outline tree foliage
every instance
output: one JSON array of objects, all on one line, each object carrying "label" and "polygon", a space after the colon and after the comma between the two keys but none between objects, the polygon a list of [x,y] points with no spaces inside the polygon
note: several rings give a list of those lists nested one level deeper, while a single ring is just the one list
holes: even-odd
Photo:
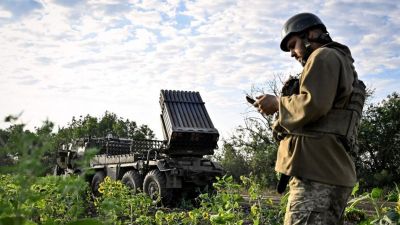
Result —
[{"label": "tree foliage", "polygon": [[400,99],[398,93],[393,93],[380,103],[374,104],[370,104],[364,113],[361,123],[359,135],[359,144],[360,150],[355,159],[359,178],[368,186],[378,186],[393,185],[393,182],[399,182],[400,178]]},{"label": "tree foliage", "polygon": [[[0,135],[0,166],[10,166],[9,169],[14,170],[24,171],[25,175],[29,176],[33,174],[36,175],[41,175],[52,166],[49,161],[54,151],[54,138],[55,136],[52,132],[54,125],[51,121],[44,121],[43,125],[35,130],[34,132],[27,130],[23,124],[14,124],[4,130],[1,130]],[[17,161],[22,161],[25,163],[16,164]],[[4,169],[4,167],[0,167],[0,169]],[[33,168],[37,168],[37,170],[33,170]]]},{"label": "tree foliage", "polygon": [[60,128],[58,134],[57,133],[58,142],[64,142],[73,139],[83,137],[104,137],[110,134],[114,136],[126,138],[139,139],[153,139],[155,135],[153,131],[146,125],[142,125],[138,126],[136,122],[128,119],[123,119],[122,117],[118,117],[116,114],[106,111],[104,115],[101,118],[97,118],[90,115],[80,116],[79,118],[73,117],[70,123],[68,123],[68,126]]},{"label": "tree foliage", "polygon": [[223,151],[221,162],[225,170],[229,173],[237,180],[240,176],[249,176],[251,173],[257,181],[267,186],[274,186],[276,183],[276,174],[274,170],[274,166],[276,158],[277,146],[276,142],[273,140],[271,131],[269,127],[272,118],[266,118],[269,120],[264,120],[260,118],[252,117],[245,118],[245,126],[240,126],[236,129],[234,134],[228,139],[224,140]]}]

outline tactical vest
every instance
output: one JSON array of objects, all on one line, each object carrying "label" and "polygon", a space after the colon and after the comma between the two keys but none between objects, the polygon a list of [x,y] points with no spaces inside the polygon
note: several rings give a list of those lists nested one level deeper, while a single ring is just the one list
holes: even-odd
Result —
[{"label": "tactical vest", "polygon": [[[357,139],[359,126],[366,95],[366,86],[362,81],[358,79],[357,73],[354,70],[354,75],[353,90],[349,99],[349,100],[344,108],[332,108],[327,114],[316,121],[308,124],[302,128],[289,132],[277,126],[274,127],[275,134],[274,136],[279,140],[283,139],[287,134],[311,137],[319,137],[324,134],[333,134],[338,136],[343,142],[348,151],[358,152]],[[299,94],[299,79],[291,76],[288,81],[283,85],[281,96],[289,96],[293,94]]]}]

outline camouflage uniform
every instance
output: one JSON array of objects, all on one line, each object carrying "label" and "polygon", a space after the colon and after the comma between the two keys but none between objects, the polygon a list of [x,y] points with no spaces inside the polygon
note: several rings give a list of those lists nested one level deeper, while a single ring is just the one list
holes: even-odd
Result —
[{"label": "camouflage uniform", "polygon": [[310,180],[293,177],[289,183],[290,189],[290,193],[285,216],[285,225],[332,225],[343,224],[343,212],[347,202],[347,200],[353,188],[348,187],[324,184],[318,182],[314,182]]},{"label": "camouflage uniform", "polygon": [[[284,134],[280,140],[275,168],[277,172],[293,177],[290,183],[290,194],[285,219],[285,225],[312,224],[319,224],[328,225],[343,224],[342,215],[353,186],[356,182],[356,173],[354,163],[349,153],[355,149],[353,144],[356,139],[356,128],[360,118],[365,97],[365,93],[353,64],[354,60],[348,47],[334,41],[330,38],[325,26],[317,16],[309,13],[300,13],[289,19],[282,30],[282,40],[280,48],[289,53],[288,42],[293,35],[298,35],[303,41],[305,51],[302,62],[303,70],[299,78],[298,92],[284,96],[279,97],[279,116],[274,125],[275,132]],[[309,40],[307,30],[318,27],[324,34]],[[313,49],[308,41],[320,43],[320,47]]]},{"label": "camouflage uniform", "polygon": [[[300,94],[280,97],[279,126],[289,133],[280,142],[275,170],[283,174],[294,177],[290,183],[290,195],[285,220],[285,225],[311,224],[342,224],[341,217],[352,188],[356,182],[356,173],[354,163],[341,139],[338,135],[330,133],[318,133],[314,136],[304,134],[300,131],[315,121],[319,121],[333,109],[343,109],[350,98],[353,89],[352,84],[355,77],[350,52],[346,46],[333,42],[317,49],[310,56],[300,78]],[[330,124],[340,124],[339,120],[329,120],[326,127],[334,127]]]}]

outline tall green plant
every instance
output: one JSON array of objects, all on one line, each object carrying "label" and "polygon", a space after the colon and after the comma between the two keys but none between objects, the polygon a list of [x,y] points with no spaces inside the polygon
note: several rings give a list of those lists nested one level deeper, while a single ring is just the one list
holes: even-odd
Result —
[{"label": "tall green plant", "polygon": [[149,213],[152,207],[152,200],[147,196],[143,193],[133,194],[130,189],[119,181],[111,180],[110,177],[106,177],[100,185],[99,191],[102,195],[94,200],[94,201],[98,214],[102,220],[109,224],[132,224],[138,221],[144,222],[147,218],[149,225],[153,220],[149,217],[145,218]]},{"label": "tall green plant", "polygon": [[[374,188],[369,192],[367,192],[357,197],[356,194],[359,189],[359,183],[353,189],[352,196],[353,198],[348,202],[348,206],[346,209],[346,218],[349,220],[355,220],[361,223],[365,224],[369,223],[370,224],[399,224],[400,220],[400,216],[399,211],[395,208],[391,208],[387,206],[387,201],[384,200],[383,190],[380,188]],[[366,213],[356,207],[363,202],[367,202],[372,205],[375,212],[372,216],[367,216]],[[398,194],[400,195],[398,188],[397,189]]]}]

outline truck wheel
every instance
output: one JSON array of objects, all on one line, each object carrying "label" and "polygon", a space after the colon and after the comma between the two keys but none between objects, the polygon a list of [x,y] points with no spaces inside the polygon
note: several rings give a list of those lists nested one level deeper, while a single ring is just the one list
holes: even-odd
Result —
[{"label": "truck wheel", "polygon": [[166,179],[164,174],[157,169],[150,171],[145,177],[143,187],[143,191],[150,196],[150,197],[153,201],[153,205],[161,202],[166,205],[170,203],[172,199],[172,190],[168,190],[166,187]]},{"label": "truck wheel", "polygon": [[128,187],[132,189],[132,193],[134,194],[138,192],[138,191],[142,189],[143,181],[142,177],[139,173],[138,171],[134,170],[129,170],[131,171],[127,171],[123,176],[121,180],[121,182],[128,186]]},{"label": "truck wheel", "polygon": [[103,182],[103,181],[105,177],[105,173],[102,171],[97,171],[93,177],[91,183],[91,188],[93,195],[97,197],[101,195],[101,194],[98,189],[99,189],[100,183]]},{"label": "truck wheel", "polygon": [[61,169],[58,165],[54,165],[56,166],[53,168],[53,175],[56,176],[63,175],[64,173],[63,169]]}]

